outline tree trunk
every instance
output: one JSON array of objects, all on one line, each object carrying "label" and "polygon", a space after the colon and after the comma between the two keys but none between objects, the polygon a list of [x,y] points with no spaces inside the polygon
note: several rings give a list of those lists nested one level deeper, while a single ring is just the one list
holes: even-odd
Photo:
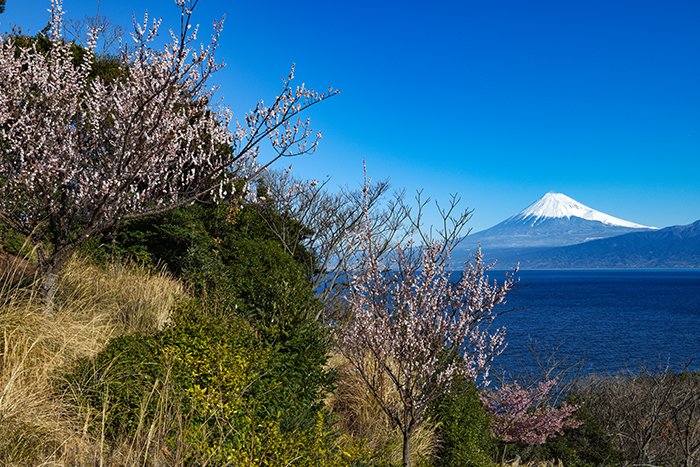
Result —
[{"label": "tree trunk", "polygon": [[47,307],[47,311],[49,311],[51,315],[54,301],[58,285],[58,274],[55,272],[45,272],[42,278],[41,291]]},{"label": "tree trunk", "polygon": [[47,257],[40,249],[39,252],[39,263],[41,278],[41,291],[44,302],[45,315],[53,316],[55,312],[54,306],[56,293],[58,288],[58,281],[60,273],[77,247],[71,245],[60,248],[55,248],[51,255]]},{"label": "tree trunk", "polygon": [[411,439],[410,430],[406,430],[403,434],[403,467],[411,467],[410,450],[410,441]]}]

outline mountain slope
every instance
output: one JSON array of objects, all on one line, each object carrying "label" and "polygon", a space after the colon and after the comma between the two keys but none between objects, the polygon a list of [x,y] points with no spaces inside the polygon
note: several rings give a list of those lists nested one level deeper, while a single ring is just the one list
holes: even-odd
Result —
[{"label": "mountain slope", "polygon": [[611,216],[584,205],[561,193],[547,193],[543,197],[520,212],[495,226],[467,237],[462,244],[462,249],[471,250],[478,244],[485,250],[508,248],[538,248],[571,245],[598,239],[611,237],[635,231],[656,229]]},{"label": "mountain slope", "polygon": [[524,269],[540,268],[671,268],[678,267],[695,268],[700,267],[700,220],[688,225],[667,227],[659,230],[630,233],[611,238],[592,241],[564,247],[542,249],[493,251],[490,255],[492,259],[498,259],[499,266],[508,267],[519,262]]},{"label": "mountain slope", "polygon": [[518,214],[510,219],[528,222],[532,222],[532,227],[547,219],[560,218],[570,218],[574,217],[586,220],[600,222],[607,225],[637,229],[648,229],[649,227],[634,223],[614,217],[588,207],[561,193],[554,193],[550,192]]}]

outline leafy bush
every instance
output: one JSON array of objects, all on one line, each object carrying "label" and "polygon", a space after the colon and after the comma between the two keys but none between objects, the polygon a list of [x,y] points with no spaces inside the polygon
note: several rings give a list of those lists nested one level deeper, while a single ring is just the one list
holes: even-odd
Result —
[{"label": "leafy bush", "polygon": [[161,264],[190,284],[198,299],[180,305],[172,318],[172,326],[152,336],[140,335],[116,340],[93,361],[83,363],[77,378],[90,384],[88,403],[96,413],[108,403],[121,413],[94,424],[98,430],[104,421],[106,434],[113,442],[130,437],[156,415],[161,393],[176,398],[183,415],[184,432],[170,433],[170,444],[185,438],[189,462],[210,461],[217,463],[280,465],[293,460],[294,465],[341,465],[370,458],[360,440],[345,440],[340,450],[336,433],[331,429],[322,403],[333,386],[333,373],[326,368],[330,340],[327,330],[314,319],[321,306],[314,296],[309,276],[299,261],[310,261],[301,247],[293,257],[269,228],[267,222],[285,222],[304,230],[293,222],[269,211],[269,205],[239,207],[234,201],[229,205],[196,204],[155,217],[126,223],[110,238],[102,238],[102,244],[90,246],[93,254],[133,258],[154,265]]},{"label": "leafy bush", "polygon": [[[244,318],[226,311],[208,309],[196,301],[180,306],[174,318],[174,326],[156,335],[135,335],[115,339],[95,359],[84,362],[72,378],[72,388],[77,388],[93,411],[105,414],[94,421],[93,430],[102,430],[107,439],[115,443],[135,436],[139,428],[151,424],[163,393],[179,400],[187,426],[170,434],[170,443],[174,444],[178,437],[186,437],[189,462],[197,463],[205,459],[218,463],[278,465],[293,461],[295,465],[340,465],[367,455],[361,449],[355,454],[346,454],[336,446],[336,434],[331,430],[321,407],[322,385],[312,378],[316,365],[303,366],[294,371],[289,370],[300,357],[283,352],[261,339],[255,328]],[[328,377],[321,370],[315,370],[323,379]]]},{"label": "leafy bush", "polygon": [[435,462],[435,466],[485,466],[493,464],[492,459],[495,454],[496,444],[491,434],[490,423],[490,418],[482,406],[477,389],[473,383],[461,377],[454,381],[450,393],[439,398],[431,407],[431,416],[438,424],[438,434],[440,438],[440,443]]},{"label": "leafy bush", "polygon": [[[163,263],[191,284],[215,308],[246,317],[254,326],[263,340],[273,347],[275,353],[264,379],[270,384],[276,384],[275,389],[260,391],[259,397],[264,398],[267,410],[283,417],[285,426],[301,423],[311,427],[315,422],[315,413],[320,407],[320,396],[330,388],[331,380],[329,373],[323,369],[330,344],[327,332],[314,318],[321,305],[315,298],[299,256],[307,254],[303,248],[297,248],[297,258],[290,255],[269,228],[267,221],[295,223],[271,212],[271,207],[265,205],[238,207],[233,200],[229,205],[196,204],[156,217],[127,223],[114,235],[112,247],[117,255],[137,257],[152,263]],[[264,218],[259,210],[266,210]]]},{"label": "leafy bush", "polygon": [[80,405],[87,405],[100,415],[96,421],[95,427],[109,440],[118,441],[126,438],[133,434],[144,420],[152,417],[155,409],[155,398],[147,399],[152,390],[158,390],[158,382],[162,381],[165,369],[163,362],[163,353],[157,337],[142,335],[129,335],[118,337],[110,341],[106,348],[93,359],[85,359],[78,366],[74,373],[65,377],[72,393],[77,394]]},{"label": "leafy bush", "polygon": [[14,255],[21,255],[24,251],[26,244],[26,239],[23,235],[19,234],[11,228],[4,222],[0,221],[0,253],[4,251]]}]

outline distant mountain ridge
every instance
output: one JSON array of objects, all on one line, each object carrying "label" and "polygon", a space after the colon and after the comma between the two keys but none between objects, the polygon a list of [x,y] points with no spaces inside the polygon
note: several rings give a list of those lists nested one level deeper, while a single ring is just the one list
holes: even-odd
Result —
[{"label": "distant mountain ridge", "polygon": [[621,268],[700,268],[700,220],[691,224],[680,226],[673,226],[653,231],[635,232],[609,238],[591,241],[575,245],[553,248],[491,251],[487,253],[490,258],[498,261],[499,267],[511,267],[519,262],[523,269]]},{"label": "distant mountain ridge", "polygon": [[517,214],[490,228],[466,237],[455,250],[453,256],[456,264],[464,261],[480,245],[487,259],[498,261],[498,267],[509,268],[518,263],[525,269],[614,268],[700,268],[700,221],[684,226],[674,226],[661,229],[624,220],[590,208],[561,193],[548,193]]},{"label": "distant mountain ridge", "polygon": [[606,238],[640,230],[652,230],[656,227],[649,227],[614,217],[586,206],[561,193],[547,193],[543,197],[520,212],[493,227],[469,236],[464,241],[462,247],[470,250],[479,245],[484,249],[548,247],[571,245],[597,239]]}]

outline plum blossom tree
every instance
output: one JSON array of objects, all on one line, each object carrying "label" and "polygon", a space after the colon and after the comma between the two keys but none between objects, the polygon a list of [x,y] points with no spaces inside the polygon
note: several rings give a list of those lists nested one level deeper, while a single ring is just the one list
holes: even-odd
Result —
[{"label": "plum blossom tree", "polygon": [[[491,329],[495,306],[503,302],[514,281],[510,274],[502,284],[490,282],[486,274],[491,267],[484,263],[480,250],[458,280],[448,268],[449,254],[460,229],[469,216],[457,217],[453,234],[441,234],[443,241],[432,241],[430,236],[415,235],[426,240],[419,249],[410,243],[392,248],[389,256],[378,254],[376,242],[366,227],[356,272],[352,276],[348,297],[351,314],[350,321],[339,329],[338,342],[339,350],[364,382],[369,393],[403,435],[403,465],[411,466],[410,447],[412,434],[424,422],[429,404],[448,390],[455,376],[461,374],[486,385],[491,359],[503,349],[505,328]],[[420,219],[420,215],[407,218]]]},{"label": "plum blossom tree", "polygon": [[[207,196],[219,199],[228,195],[237,180],[250,179],[278,159],[314,152],[321,134],[313,134],[309,121],[300,119],[298,114],[338,92],[331,89],[323,94],[292,83],[294,69],[283,82],[283,89],[271,105],[262,102],[233,124],[230,110],[213,102],[215,89],[207,82],[222,65],[214,58],[224,22],[215,22],[212,39],[206,46],[197,42],[198,26],[192,26],[192,11],[198,0],[175,0],[181,16],[179,32],[169,31],[170,41],[161,48],[154,47],[161,27],[161,20],[135,22],[131,45],[123,47],[119,55],[117,76],[101,78],[97,72],[99,59],[94,52],[100,31],[91,28],[84,53],[75,54],[76,45],[64,39],[62,0],[52,0],[48,50],[40,50],[36,42],[9,35],[0,38],[0,218],[18,231],[38,240],[39,266],[44,275],[44,290],[50,298],[58,272],[84,240],[115,225],[122,220],[164,212]],[[262,161],[260,143],[269,139],[271,155]]]},{"label": "plum blossom tree", "polygon": [[564,429],[577,427],[581,425],[573,416],[578,407],[564,402],[558,407],[549,404],[550,395],[557,382],[556,379],[541,382],[533,388],[523,388],[516,382],[509,384],[504,384],[494,391],[483,392],[482,400],[487,410],[493,417],[492,428],[494,435],[503,441],[529,445],[536,445],[543,444],[551,437],[562,434]]}]

